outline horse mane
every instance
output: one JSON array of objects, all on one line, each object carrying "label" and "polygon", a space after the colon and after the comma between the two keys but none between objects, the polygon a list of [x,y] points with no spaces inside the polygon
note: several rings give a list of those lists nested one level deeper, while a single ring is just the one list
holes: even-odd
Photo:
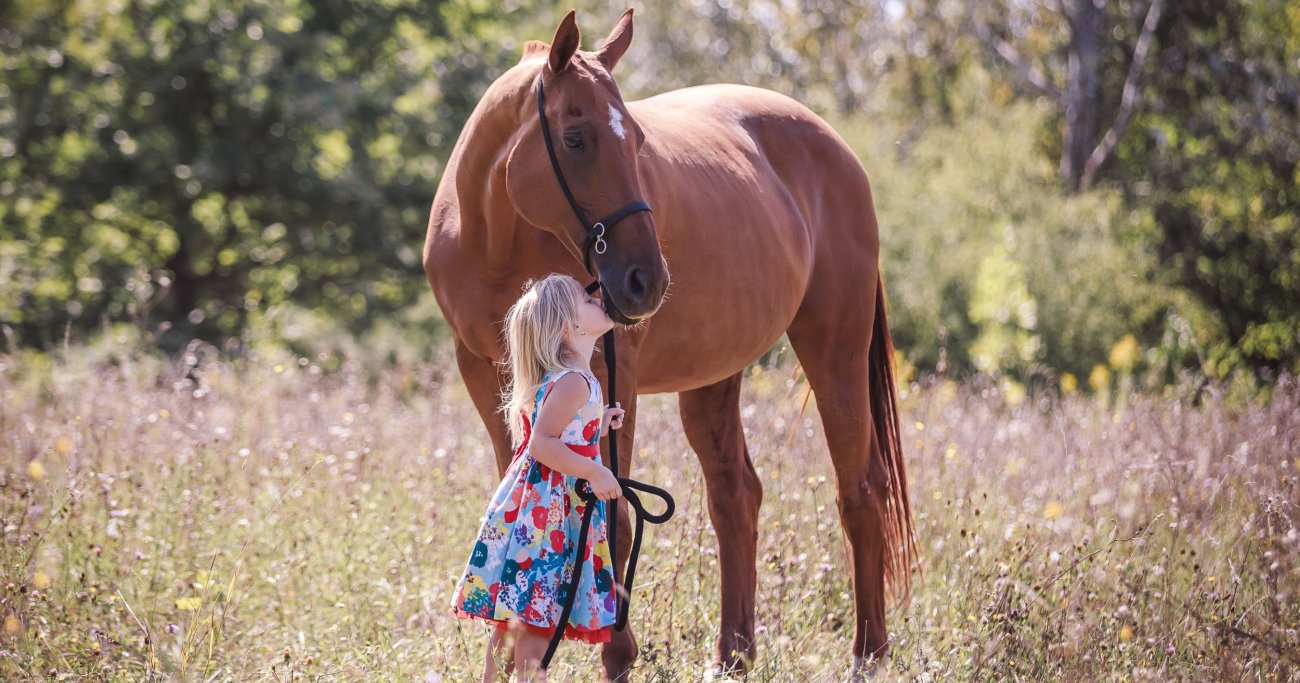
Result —
[{"label": "horse mane", "polygon": [[520,62],[522,62],[548,53],[550,49],[550,44],[543,41],[534,40],[530,40],[525,43],[521,57]]}]

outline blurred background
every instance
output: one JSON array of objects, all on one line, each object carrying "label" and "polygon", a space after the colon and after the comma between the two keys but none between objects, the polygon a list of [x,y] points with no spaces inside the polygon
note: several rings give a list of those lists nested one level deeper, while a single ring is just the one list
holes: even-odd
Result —
[{"label": "blurred background", "polygon": [[[637,0],[634,45],[615,73],[627,100],[702,82],[741,82],[788,93],[826,117],[858,152],[874,184],[892,326],[906,378],[992,376],[1009,391],[1117,391],[1121,387],[1184,393],[1217,381],[1249,395],[1300,369],[1300,5],[1290,0],[856,0]],[[404,0],[11,0],[0,5],[0,351],[33,361],[53,349],[114,344],[173,353],[199,338],[236,357],[272,347],[311,357],[355,357],[373,366],[420,363],[446,346],[447,334],[420,268],[428,206],[460,129],[489,82],[516,62],[528,39],[549,40],[563,12],[576,4],[585,49],[594,49],[625,7],[619,4]]]}]

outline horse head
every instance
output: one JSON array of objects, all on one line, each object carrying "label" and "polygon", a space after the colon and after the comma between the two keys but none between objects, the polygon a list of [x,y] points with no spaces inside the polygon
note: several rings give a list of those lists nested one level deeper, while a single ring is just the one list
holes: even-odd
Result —
[{"label": "horse head", "polygon": [[[646,137],[626,107],[611,73],[632,39],[632,9],[627,11],[597,51],[579,51],[580,36],[572,10],[563,18],[550,45],[536,41],[526,44],[519,68],[527,67],[533,83],[521,112],[521,124],[513,139],[506,167],[506,189],[515,210],[530,224],[551,232],[596,275],[603,285],[605,308],[615,322],[630,325],[653,314],[662,303],[670,278],[661,253],[652,212],[644,210],[624,212],[645,199],[637,158]],[[620,214],[606,225],[582,223]],[[574,207],[562,190],[567,181]],[[549,133],[554,162],[546,139]],[[601,236],[596,241],[592,225]]]}]

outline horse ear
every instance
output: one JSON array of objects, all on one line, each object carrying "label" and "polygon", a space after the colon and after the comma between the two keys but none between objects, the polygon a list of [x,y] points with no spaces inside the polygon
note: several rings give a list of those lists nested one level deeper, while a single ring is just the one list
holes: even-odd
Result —
[{"label": "horse ear", "polygon": [[623,14],[619,21],[598,50],[597,55],[608,71],[612,71],[619,60],[629,47],[633,34],[633,8],[628,8]]},{"label": "horse ear", "polygon": [[525,43],[520,61],[525,61],[538,55],[546,53],[550,49],[550,45],[544,42],[535,40],[530,40]]},{"label": "horse ear", "polygon": [[573,56],[580,46],[580,34],[576,24],[575,11],[571,9],[565,16],[558,27],[551,45],[549,63],[551,70],[556,73],[564,71],[568,66]]}]

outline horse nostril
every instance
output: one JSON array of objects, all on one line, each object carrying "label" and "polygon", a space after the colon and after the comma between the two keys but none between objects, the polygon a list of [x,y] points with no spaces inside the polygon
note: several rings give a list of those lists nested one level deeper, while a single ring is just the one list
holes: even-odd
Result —
[{"label": "horse nostril", "polygon": [[639,268],[635,268],[628,272],[625,290],[632,299],[640,300],[645,296],[646,288],[644,280],[643,271]]}]

